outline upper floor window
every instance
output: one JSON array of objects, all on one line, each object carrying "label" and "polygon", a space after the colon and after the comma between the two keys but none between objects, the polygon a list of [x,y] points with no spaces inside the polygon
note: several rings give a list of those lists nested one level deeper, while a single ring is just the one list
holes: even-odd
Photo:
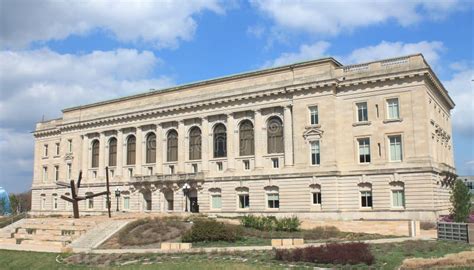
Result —
[{"label": "upper floor window", "polygon": [[254,128],[252,122],[249,120],[244,120],[240,125],[239,130],[240,152],[240,156],[243,156],[254,155],[254,147],[255,149],[254,140]]},{"label": "upper floor window", "polygon": [[311,165],[319,165],[320,163],[320,142],[318,141],[312,141],[311,144]]},{"label": "upper floor window", "polygon": [[370,147],[370,139],[368,138],[363,138],[356,140],[358,141],[359,151],[359,162],[362,163],[369,163],[371,162]]},{"label": "upper floor window", "polygon": [[318,109],[318,107],[317,106],[313,106],[309,108],[310,114],[310,123],[311,125],[315,125],[319,124]]},{"label": "upper floor window", "polygon": [[68,139],[68,153],[72,153],[72,150],[73,146],[72,139]]},{"label": "upper floor window", "polygon": [[72,177],[72,165],[71,163],[67,163],[67,180],[70,180]]},{"label": "upper floor window", "polygon": [[136,161],[136,138],[134,135],[130,135],[127,139],[127,165],[134,165]]},{"label": "upper floor window", "polygon": [[60,155],[60,143],[56,143],[55,146],[55,155],[58,156]]},{"label": "upper floor window", "polygon": [[401,135],[395,135],[393,136],[389,136],[389,143],[390,147],[389,151],[390,155],[390,161],[401,161],[402,159],[402,146]]},{"label": "upper floor window", "polygon": [[202,142],[201,135],[201,131],[199,127],[192,127],[189,133],[189,160],[197,160],[201,159],[201,146]]},{"label": "upper floor window", "polygon": [[109,166],[116,166],[117,164],[117,139],[115,138],[111,138],[109,141]]},{"label": "upper floor window", "polygon": [[48,180],[48,169],[45,165],[43,168],[43,172],[42,176],[43,182],[47,182]]},{"label": "upper floor window", "polygon": [[100,145],[98,140],[94,140],[92,143],[92,163],[91,167],[93,168],[97,168],[99,165],[99,151]]},{"label": "upper floor window", "polygon": [[223,124],[219,124],[215,126],[213,135],[214,145],[214,157],[217,158],[222,157],[226,157],[227,155],[227,139],[226,128]]},{"label": "upper floor window", "polygon": [[45,144],[43,147],[43,156],[46,157],[48,156],[48,144]]},{"label": "upper floor window", "polygon": [[400,115],[399,114],[399,102],[398,98],[393,98],[391,99],[387,99],[387,106],[388,116],[387,114],[388,119],[399,119]]},{"label": "upper floor window", "polygon": [[358,122],[361,122],[368,121],[368,115],[367,102],[361,102],[356,104],[357,108],[357,118]]},{"label": "upper floor window", "polygon": [[149,133],[146,138],[146,163],[155,163],[156,161],[156,137],[155,133]]},{"label": "upper floor window", "polygon": [[177,131],[173,130],[171,130],[168,132],[167,139],[167,161],[171,162],[172,161],[177,161],[178,157],[178,135]]},{"label": "upper floor window", "polygon": [[283,125],[281,119],[278,117],[273,117],[268,120],[267,127],[267,150],[269,154],[274,153],[283,153],[284,151],[284,138]]},{"label": "upper floor window", "polygon": [[55,165],[57,166],[54,166],[54,175],[55,181],[58,181],[59,179],[59,166]]}]

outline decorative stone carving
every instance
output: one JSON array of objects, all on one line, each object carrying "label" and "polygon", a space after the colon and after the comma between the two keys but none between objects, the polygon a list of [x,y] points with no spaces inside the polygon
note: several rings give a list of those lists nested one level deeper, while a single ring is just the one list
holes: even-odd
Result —
[{"label": "decorative stone carving", "polygon": [[311,125],[313,126],[309,126],[305,127],[305,131],[303,133],[303,137],[308,141],[317,140],[321,139],[324,132],[321,128],[321,125]]}]

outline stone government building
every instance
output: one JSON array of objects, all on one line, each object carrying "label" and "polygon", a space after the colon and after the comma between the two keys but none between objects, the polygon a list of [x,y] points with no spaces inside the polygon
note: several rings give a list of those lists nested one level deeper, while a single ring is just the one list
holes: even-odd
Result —
[{"label": "stone government building", "polygon": [[[120,191],[119,210],[127,212],[180,212],[189,211],[217,215],[269,214],[279,216],[297,215],[303,218],[322,219],[407,219],[432,220],[449,209],[449,189],[442,181],[443,172],[454,172],[453,152],[451,136],[451,114],[454,104],[447,92],[421,54],[373,62],[344,66],[332,57],[219,78],[66,109],[61,118],[38,123],[34,132],[35,142],[32,212],[38,214],[71,214],[72,205],[59,198],[70,191],[55,184],[77,178],[79,171],[84,172],[80,195],[105,190],[105,166],[110,168],[112,208],[116,208],[115,190]],[[81,214],[99,214],[106,211],[105,197],[97,197],[80,203]]]}]

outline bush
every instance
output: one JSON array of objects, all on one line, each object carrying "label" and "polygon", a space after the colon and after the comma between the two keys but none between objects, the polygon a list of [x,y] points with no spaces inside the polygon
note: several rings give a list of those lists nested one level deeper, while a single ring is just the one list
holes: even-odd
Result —
[{"label": "bush", "polygon": [[165,218],[148,218],[137,220],[126,225],[118,234],[118,242],[123,245],[144,245],[162,242],[167,240],[174,239],[182,235],[187,228],[185,223],[179,219]]},{"label": "bush", "polygon": [[471,203],[470,202],[470,195],[469,190],[462,180],[458,179],[455,183],[452,192],[450,200],[452,204],[451,214],[453,217],[455,222],[466,222],[469,216],[470,212]]},{"label": "bush", "polygon": [[279,249],[275,251],[275,259],[278,260],[290,262],[307,262],[325,264],[349,264],[353,265],[363,263],[370,265],[374,263],[374,257],[371,252],[368,244],[364,243],[331,243],[326,245],[317,247],[309,247],[293,249]]},{"label": "bush", "polygon": [[203,219],[197,219],[194,223],[191,229],[184,234],[182,238],[182,242],[192,242],[215,241],[221,241],[234,242],[242,238],[242,231],[240,226],[236,225],[227,224],[213,220]]},{"label": "bush", "polygon": [[301,223],[297,217],[286,218],[282,218],[278,219],[273,216],[264,217],[266,216],[257,216],[249,215],[241,218],[241,223],[244,227],[257,229],[263,231],[289,231],[291,232],[298,231]]}]

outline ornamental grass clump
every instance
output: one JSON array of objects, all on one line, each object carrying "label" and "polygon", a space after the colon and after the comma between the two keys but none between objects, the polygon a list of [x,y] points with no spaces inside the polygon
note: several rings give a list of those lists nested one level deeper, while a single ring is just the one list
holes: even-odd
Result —
[{"label": "ornamental grass clump", "polygon": [[314,247],[312,246],[303,248],[289,249],[279,249],[275,250],[275,259],[288,262],[306,262],[322,264],[328,264],[345,265],[347,264],[354,265],[362,263],[369,265],[373,264],[375,260],[367,243],[331,243],[323,246]]},{"label": "ornamental grass clump", "polygon": [[281,218],[277,219],[276,217],[272,216],[258,216],[248,215],[241,218],[241,225],[248,228],[252,228],[263,231],[288,231],[290,232],[299,231],[301,223],[297,217]]}]

